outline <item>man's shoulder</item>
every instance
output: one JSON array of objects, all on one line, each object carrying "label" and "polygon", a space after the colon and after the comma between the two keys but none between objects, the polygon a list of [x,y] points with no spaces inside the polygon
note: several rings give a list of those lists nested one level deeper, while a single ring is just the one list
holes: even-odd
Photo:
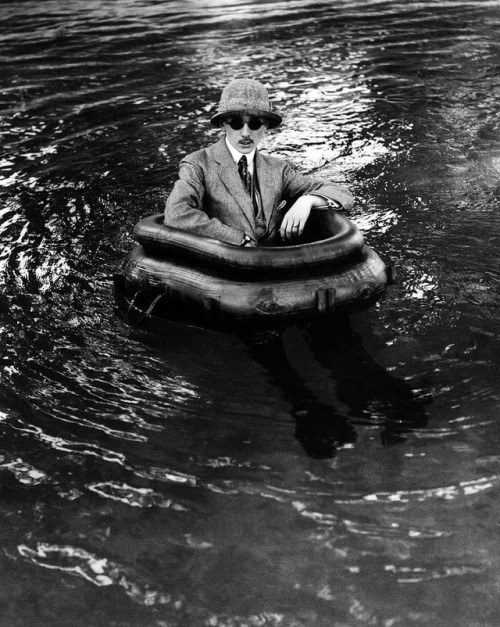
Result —
[{"label": "man's shoulder", "polygon": [[260,160],[268,166],[274,168],[278,168],[282,169],[290,165],[286,159],[279,157],[263,152],[259,150],[258,152]]}]

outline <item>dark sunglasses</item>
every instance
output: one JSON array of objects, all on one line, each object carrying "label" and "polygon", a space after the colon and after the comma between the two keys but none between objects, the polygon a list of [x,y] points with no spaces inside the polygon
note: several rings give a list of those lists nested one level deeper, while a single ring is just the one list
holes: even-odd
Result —
[{"label": "dark sunglasses", "polygon": [[227,119],[226,122],[230,125],[233,130],[241,130],[246,122],[250,130],[255,131],[260,129],[265,123],[259,118],[252,116],[249,117],[247,122],[240,116],[236,116]]}]

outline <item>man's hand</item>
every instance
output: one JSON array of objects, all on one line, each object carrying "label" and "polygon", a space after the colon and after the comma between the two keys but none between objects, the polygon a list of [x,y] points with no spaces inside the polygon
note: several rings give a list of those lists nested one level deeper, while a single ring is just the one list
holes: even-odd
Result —
[{"label": "man's hand", "polygon": [[303,233],[306,223],[308,219],[315,200],[314,196],[308,196],[306,195],[299,198],[292,206],[284,216],[280,229],[280,235],[283,241],[292,241],[298,239]]}]

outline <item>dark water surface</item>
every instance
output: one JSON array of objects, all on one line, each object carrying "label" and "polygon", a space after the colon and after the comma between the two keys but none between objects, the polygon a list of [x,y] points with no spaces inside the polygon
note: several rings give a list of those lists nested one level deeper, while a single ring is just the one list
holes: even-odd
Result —
[{"label": "dark water surface", "polygon": [[[500,184],[500,4],[496,1],[266,1],[4,1],[0,7],[0,285],[0,490],[0,624],[8,626],[315,626],[500,625],[500,586],[499,285]],[[161,334],[129,329],[115,314],[110,274],[132,245],[131,229],[139,218],[160,210],[183,154],[217,138],[208,121],[222,86],[231,78],[255,76],[269,86],[286,124],[266,138],[265,149],[350,186],[359,200],[352,216],[378,254],[399,264],[399,282],[380,305],[347,321],[306,330],[290,329],[281,340],[253,346],[236,337],[167,324]]]}]

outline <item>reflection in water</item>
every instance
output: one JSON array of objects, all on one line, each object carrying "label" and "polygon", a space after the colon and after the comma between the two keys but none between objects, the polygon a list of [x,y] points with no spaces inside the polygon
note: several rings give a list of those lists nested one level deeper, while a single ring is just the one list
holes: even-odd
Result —
[{"label": "reflection in water", "polygon": [[297,372],[289,363],[283,344],[282,335],[276,334],[262,341],[247,340],[253,356],[258,362],[264,366],[271,377],[273,382],[282,392],[286,401],[291,404],[291,414],[296,423],[295,435],[302,445],[307,454],[314,458],[319,459],[333,457],[337,449],[350,442],[356,442],[355,431],[346,418],[338,410],[319,401],[315,396],[304,384]]},{"label": "reflection in water", "polygon": [[404,433],[425,427],[427,423],[426,406],[432,401],[429,394],[414,390],[405,382],[389,374],[373,360],[363,347],[361,337],[353,331],[348,317],[338,316],[332,319],[308,325],[303,332],[317,361],[331,376],[336,387],[336,395],[349,411],[345,413],[318,400],[314,393],[307,388],[298,373],[289,363],[281,334],[271,334],[258,342],[251,338],[247,338],[253,357],[266,368],[274,383],[282,390],[284,397],[292,406],[291,413],[296,422],[296,436],[309,456],[319,459],[332,457],[338,449],[356,441],[356,434],[353,424],[377,423],[381,429],[381,439],[384,444],[393,444],[405,441]]},{"label": "reflection in water", "polygon": [[315,356],[320,363],[330,371],[337,384],[336,392],[339,399],[349,407],[349,414],[356,423],[380,422],[383,427],[381,434],[382,441],[386,444],[396,443],[404,440],[403,433],[424,427],[427,423],[426,407],[431,401],[430,396],[414,389],[402,380],[390,374],[383,368],[377,364],[364,348],[362,338],[354,332],[350,325],[349,318],[338,319],[334,334],[329,332],[325,325],[311,326],[308,330],[309,340],[313,348]]}]

